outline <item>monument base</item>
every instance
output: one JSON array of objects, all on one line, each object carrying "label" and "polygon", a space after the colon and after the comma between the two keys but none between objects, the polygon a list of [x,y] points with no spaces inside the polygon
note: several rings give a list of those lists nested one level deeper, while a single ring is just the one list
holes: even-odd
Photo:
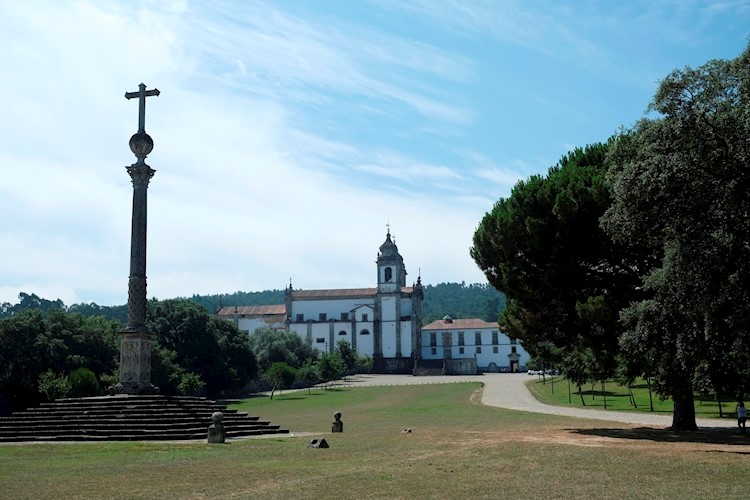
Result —
[{"label": "monument base", "polygon": [[159,388],[150,383],[138,385],[136,384],[127,384],[119,383],[108,388],[109,395],[127,394],[138,395],[152,395],[159,394]]},{"label": "monument base", "polygon": [[150,383],[152,336],[146,329],[126,328],[119,332],[121,336],[120,363],[120,376],[119,383],[109,388],[110,394],[157,394],[160,390]]}]

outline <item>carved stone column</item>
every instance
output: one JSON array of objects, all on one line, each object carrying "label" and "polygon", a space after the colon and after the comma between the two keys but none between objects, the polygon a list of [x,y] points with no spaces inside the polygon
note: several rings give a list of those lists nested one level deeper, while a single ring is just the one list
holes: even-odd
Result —
[{"label": "carved stone column", "polygon": [[153,148],[153,140],[145,131],[145,97],[160,94],[157,89],[146,91],[144,84],[139,84],[139,91],[125,94],[127,99],[139,97],[139,131],[131,137],[129,143],[130,149],[137,158],[137,162],[126,168],[133,184],[133,195],[130,264],[130,271],[128,287],[128,319],[126,327],[120,331],[121,338],[120,359],[120,380],[110,391],[114,393],[139,394],[156,393],[159,389],[150,383],[152,338],[146,327],[147,295],[146,288],[146,245],[147,211],[147,190],[149,182],[155,171],[145,163],[145,159]]}]

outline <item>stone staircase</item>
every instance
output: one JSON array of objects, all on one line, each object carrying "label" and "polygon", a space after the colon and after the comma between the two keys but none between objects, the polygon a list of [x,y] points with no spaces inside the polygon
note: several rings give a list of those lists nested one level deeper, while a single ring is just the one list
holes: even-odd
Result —
[{"label": "stone staircase", "polygon": [[289,431],[260,419],[205,398],[151,395],[118,395],[113,396],[67,399],[62,399],[43,404],[39,407],[17,412],[8,417],[0,417],[0,442],[39,441],[130,441],[153,440],[207,440],[207,429],[212,423],[211,415],[218,410],[224,414],[223,422],[227,439],[266,434],[285,434]]}]

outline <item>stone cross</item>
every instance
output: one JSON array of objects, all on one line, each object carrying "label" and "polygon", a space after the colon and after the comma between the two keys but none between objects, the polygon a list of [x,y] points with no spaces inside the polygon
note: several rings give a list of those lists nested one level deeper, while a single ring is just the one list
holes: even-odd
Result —
[{"label": "stone cross", "polygon": [[135,92],[126,92],[125,97],[129,100],[133,98],[139,98],[139,127],[138,132],[145,133],[145,99],[149,96],[159,96],[161,92],[157,89],[146,91],[146,85],[142,83],[139,86],[139,91]]},{"label": "stone cross", "polygon": [[149,182],[155,171],[145,163],[145,159],[153,148],[153,140],[145,131],[145,97],[160,95],[158,89],[147,91],[145,84],[141,83],[138,92],[125,92],[126,99],[139,98],[139,131],[130,138],[129,147],[138,161],[126,168],[133,182],[133,193],[130,272],[128,290],[128,318],[126,327],[121,331],[120,366],[120,382],[111,388],[110,392],[134,394],[159,392],[157,388],[150,383],[152,337],[146,326],[147,297],[146,290],[146,238],[147,216],[147,190]]}]

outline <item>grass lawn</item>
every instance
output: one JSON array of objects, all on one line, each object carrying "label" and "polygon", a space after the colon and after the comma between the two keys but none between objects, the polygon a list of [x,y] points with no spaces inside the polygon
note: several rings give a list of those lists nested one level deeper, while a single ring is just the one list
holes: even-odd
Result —
[{"label": "grass lawn", "polygon": [[[0,446],[0,498],[498,498],[746,498],[750,493],[750,439],[731,432],[673,434],[662,430],[636,428],[623,424],[573,419],[485,407],[480,403],[481,385],[477,383],[390,387],[369,387],[293,393],[244,401],[239,407],[287,428],[297,436],[239,440],[223,445],[178,442],[140,443],[21,444]],[[342,411],[344,434],[330,434],[333,411]],[[331,444],[329,449],[306,448],[312,437],[323,437]]]},{"label": "grass lawn", "polygon": [[[547,404],[590,409],[605,409],[605,394],[607,410],[622,411],[651,412],[651,406],[647,384],[643,381],[634,384],[632,388],[637,408],[630,403],[627,387],[621,386],[611,381],[607,381],[602,392],[602,386],[599,382],[592,387],[590,384],[582,387],[583,403],[578,392],[578,388],[573,384],[569,385],[567,380],[560,376],[552,377],[546,376],[546,382],[542,380],[540,376],[532,376],[526,385],[532,394],[540,401]],[[696,418],[720,418],[719,405],[715,400],[703,400],[695,399]],[[673,403],[671,398],[663,401],[654,393],[651,399],[654,413],[671,415],[673,411]],[[722,401],[722,410],[725,418],[736,419],[735,409],[736,401]]]}]

